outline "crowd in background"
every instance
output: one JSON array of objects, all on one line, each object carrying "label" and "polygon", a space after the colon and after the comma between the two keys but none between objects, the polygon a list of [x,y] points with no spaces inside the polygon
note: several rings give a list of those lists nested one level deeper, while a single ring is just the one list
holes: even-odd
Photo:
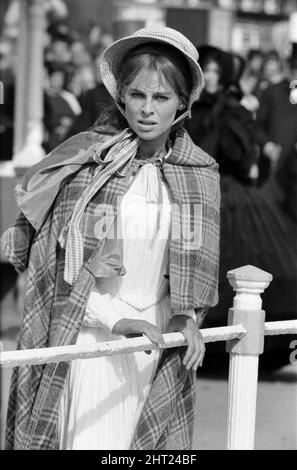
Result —
[{"label": "crowd in background", "polygon": [[[289,102],[290,81],[297,78],[297,58],[284,59],[275,51],[250,50],[245,57],[221,50],[213,46],[203,45],[198,48],[206,85],[199,101],[192,108],[192,118],[187,124],[187,129],[194,141],[219,162],[222,179],[222,215],[220,293],[220,303],[208,317],[209,326],[225,324],[228,309],[232,303],[233,293],[226,280],[226,272],[230,269],[247,264],[258,266],[274,275],[274,288],[263,295],[264,307],[270,314],[270,320],[296,318],[296,242],[292,234],[296,233],[297,217],[297,107]],[[110,98],[100,79],[98,60],[105,47],[112,43],[113,38],[95,24],[91,26],[87,35],[83,37],[78,32],[70,31],[65,23],[57,22],[49,26],[45,38],[44,71],[44,149],[49,152],[71,135],[89,129],[109,102]],[[12,41],[3,37],[0,41],[0,73],[5,86],[5,103],[0,109],[0,135],[1,157],[7,159],[12,157],[14,94],[14,82],[16,66],[16,44]]]},{"label": "crowd in background", "polygon": [[[192,106],[192,116],[186,126],[194,142],[219,162],[221,181],[221,235],[219,293],[219,304],[208,312],[204,325],[210,327],[227,324],[227,311],[232,304],[233,293],[226,277],[227,271],[249,264],[273,274],[273,284],[263,295],[263,306],[269,321],[293,319],[297,317],[297,126],[297,107],[290,103],[290,82],[297,79],[297,58],[293,50],[288,60],[282,60],[274,50],[264,55],[259,51],[250,51],[246,59],[240,56],[209,45],[198,46],[200,64],[204,73],[205,86],[198,101]],[[274,367],[287,357],[285,341],[279,337],[267,339],[265,343],[266,352],[274,350],[274,362],[269,361],[266,365]],[[221,345],[217,343],[209,348],[222,349]]]},{"label": "crowd in background", "polygon": [[[48,27],[44,40],[45,51],[44,62],[44,148],[48,152],[70,135],[78,131],[83,130],[91,125],[109,100],[108,95],[101,83],[98,61],[101,53],[113,40],[110,34],[102,31],[101,27],[95,24],[90,26],[88,34],[83,36],[77,32],[70,31],[65,22],[55,22]],[[250,50],[246,56],[233,55],[233,67],[237,68],[236,72],[227,69],[226,74],[237,74],[237,78],[233,77],[242,93],[240,103],[256,117],[259,112],[261,116],[261,98],[265,95],[264,91],[270,86],[283,82],[290,74],[290,68],[285,60],[274,50],[266,52],[259,50]],[[1,80],[4,84],[5,100],[0,112],[1,159],[10,159],[12,155],[14,96],[14,81],[16,65],[16,40],[3,37],[0,41],[0,70]]]},{"label": "crowd in background", "polygon": [[[83,36],[77,32],[69,30],[65,22],[54,22],[48,26],[44,41],[45,50],[44,62],[44,149],[48,152],[70,135],[86,128],[91,125],[109,100],[108,95],[101,83],[98,61],[101,52],[114,40],[109,33],[102,31],[101,27],[95,24],[90,26],[88,34]],[[236,72],[227,69],[227,74],[238,74],[236,80],[242,94],[240,103],[255,116],[262,114],[261,99],[265,95],[264,91],[270,86],[283,82],[290,74],[290,68],[285,60],[274,50],[266,52],[259,50],[250,50],[246,57],[233,54],[233,67],[237,68]],[[3,37],[0,41],[0,70],[1,80],[4,84],[5,99],[0,111],[0,121],[1,159],[10,159],[12,155],[14,98],[14,81],[16,65],[16,40]],[[278,153],[275,147],[273,153]]]},{"label": "crowd in background", "polygon": [[[101,53],[113,40],[112,35],[103,31],[98,25],[91,25],[88,34],[83,36],[77,32],[70,31],[65,23],[57,22],[48,26],[44,39],[44,113],[44,147],[47,153],[65,139],[75,120],[81,114],[86,98],[88,102],[87,92],[101,83],[98,65],[98,59]],[[0,109],[0,132],[1,154],[0,159],[7,160],[12,158],[12,152],[14,116],[14,89],[15,81],[17,48],[16,39],[3,37],[0,41],[0,78],[4,85],[4,104]]]},{"label": "crowd in background", "polygon": [[[81,120],[83,110],[88,109],[89,90],[93,91],[98,85],[102,87],[98,65],[98,59],[101,53],[113,40],[112,36],[102,32],[101,28],[95,25],[90,30],[86,38],[82,40],[78,33],[68,31],[64,24],[48,29],[48,42],[45,53],[45,61],[44,65],[45,83],[44,103],[45,109],[44,116],[45,138],[44,142],[45,150],[49,151],[66,138],[70,132],[74,133],[74,127],[77,123],[77,116]],[[91,125],[93,116],[82,126],[86,128]]]}]

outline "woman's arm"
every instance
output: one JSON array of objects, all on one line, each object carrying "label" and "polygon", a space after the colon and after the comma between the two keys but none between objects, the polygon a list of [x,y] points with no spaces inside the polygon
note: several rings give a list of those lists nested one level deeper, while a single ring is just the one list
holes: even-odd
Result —
[{"label": "woman's arm", "polygon": [[100,326],[106,329],[107,331],[112,332],[114,326],[117,322],[123,318],[123,315],[115,309],[115,308],[112,304],[112,298],[109,292],[100,293],[95,287],[91,290],[86,307],[85,316],[83,322],[85,325],[97,327]]},{"label": "woman's arm", "polygon": [[174,315],[171,320],[168,326],[167,333],[176,332],[181,332],[184,336],[187,342],[187,349],[185,355],[183,359],[183,363],[187,370],[191,369],[196,372],[198,366],[202,366],[204,356],[205,352],[205,347],[202,335],[198,326],[195,320],[187,315],[181,314],[179,315]]},{"label": "woman's arm", "polygon": [[6,230],[2,235],[0,240],[1,250],[8,260],[15,268],[18,273],[22,273],[27,268],[29,260],[31,246],[32,244],[33,238],[36,232],[34,228],[22,213],[20,213],[13,226]]},{"label": "woman's arm", "polygon": [[123,314],[117,310],[112,302],[112,295],[108,292],[100,292],[94,287],[91,291],[87,304],[83,324],[96,327],[102,327],[114,335],[119,335],[129,337],[131,337],[143,334],[148,337],[149,340],[156,344],[157,344],[160,349],[164,343],[161,331],[158,327],[144,320],[132,320],[123,316]]},{"label": "woman's arm", "polygon": [[155,343],[160,349],[164,344],[164,342],[161,330],[155,325],[147,321],[143,320],[132,320],[127,318],[123,318],[117,322],[112,329],[112,333],[118,335],[122,335],[127,337],[136,336],[143,334],[153,343]]}]

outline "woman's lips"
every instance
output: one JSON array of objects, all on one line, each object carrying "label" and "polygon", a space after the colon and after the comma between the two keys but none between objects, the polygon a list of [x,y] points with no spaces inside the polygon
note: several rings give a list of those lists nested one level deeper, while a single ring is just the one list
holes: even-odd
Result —
[{"label": "woman's lips", "polygon": [[138,124],[142,125],[140,126],[144,126],[148,127],[151,126],[155,126],[157,123],[153,121],[138,121]]},{"label": "woman's lips", "polygon": [[138,121],[138,125],[141,129],[146,130],[150,130],[158,123],[156,123],[152,121]]}]

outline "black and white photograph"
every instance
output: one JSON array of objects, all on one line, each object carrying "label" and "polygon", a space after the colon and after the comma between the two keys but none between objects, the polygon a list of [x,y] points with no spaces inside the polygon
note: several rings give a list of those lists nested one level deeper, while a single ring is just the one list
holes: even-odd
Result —
[{"label": "black and white photograph", "polygon": [[211,451],[297,451],[297,0],[0,0],[0,450],[89,450],[98,465],[196,465],[211,462]]}]

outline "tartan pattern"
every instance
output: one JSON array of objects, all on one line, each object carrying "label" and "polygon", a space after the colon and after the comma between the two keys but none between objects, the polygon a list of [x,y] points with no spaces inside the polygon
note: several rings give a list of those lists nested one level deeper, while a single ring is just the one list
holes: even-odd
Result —
[{"label": "tartan pattern", "polygon": [[194,414],[196,397],[195,374],[193,371],[187,371],[182,363],[182,359],[185,353],[186,348],[174,348],[164,351],[161,357],[156,374],[136,428],[134,436],[129,450],[190,450],[192,447],[192,442],[194,426]]},{"label": "tartan pattern", "polygon": [[[84,244],[83,265],[72,287],[64,280],[65,260],[65,249],[58,241],[62,230],[69,224],[76,202],[93,179],[98,165],[90,161],[86,151],[86,164],[69,176],[62,186],[40,230],[36,232],[24,215],[20,214],[14,226],[6,231],[1,238],[3,252],[20,273],[28,267],[28,277],[22,324],[17,349],[40,348],[61,345],[75,344],[84,314],[89,292],[95,280],[91,268],[92,260],[103,248],[104,240],[94,237],[93,225],[98,218],[98,205],[117,207],[117,198],[127,192],[129,177],[115,174],[89,202],[83,215],[81,227]],[[202,203],[203,215],[202,248],[183,252],[183,240],[170,240],[170,287],[172,306],[176,311],[213,306],[217,298],[217,278],[219,247],[219,180],[217,163],[193,144],[186,131],[180,130],[177,135],[171,154],[163,165],[163,173],[168,183],[170,191],[177,206],[185,202]],[[7,418],[6,449],[58,449],[57,427],[59,399],[68,370],[68,363],[63,363],[14,368],[11,385]],[[72,137],[71,146],[75,145]]]},{"label": "tartan pattern", "polygon": [[[218,272],[220,208],[220,193],[218,167],[214,160],[194,144],[185,131],[181,131],[181,138],[177,138],[170,157],[163,164],[164,177],[168,183],[174,204],[172,214],[174,223],[181,227],[185,221],[182,210],[177,210],[184,204],[199,205],[202,210],[202,227],[196,227],[202,234],[198,249],[191,250],[187,249],[188,245],[182,238],[170,240],[170,277],[171,303],[174,311],[201,308],[207,308],[216,304],[218,300],[217,283]],[[195,225],[193,212],[189,217],[188,225]]]},{"label": "tartan pattern", "polygon": [[[65,271],[64,277],[65,281],[72,285],[75,280],[76,280],[83,262],[83,253],[84,249],[83,242],[83,238],[80,229],[81,220],[84,212],[90,200],[106,182],[113,175],[129,161],[129,165],[136,156],[139,138],[127,129],[109,140],[100,148],[100,153],[108,147],[111,147],[104,160],[104,168],[99,167],[94,178],[91,183],[85,190],[76,204],[68,227],[66,244]],[[66,231],[63,231],[59,239],[65,245],[65,241]],[[96,160],[96,156],[93,158]]]}]

